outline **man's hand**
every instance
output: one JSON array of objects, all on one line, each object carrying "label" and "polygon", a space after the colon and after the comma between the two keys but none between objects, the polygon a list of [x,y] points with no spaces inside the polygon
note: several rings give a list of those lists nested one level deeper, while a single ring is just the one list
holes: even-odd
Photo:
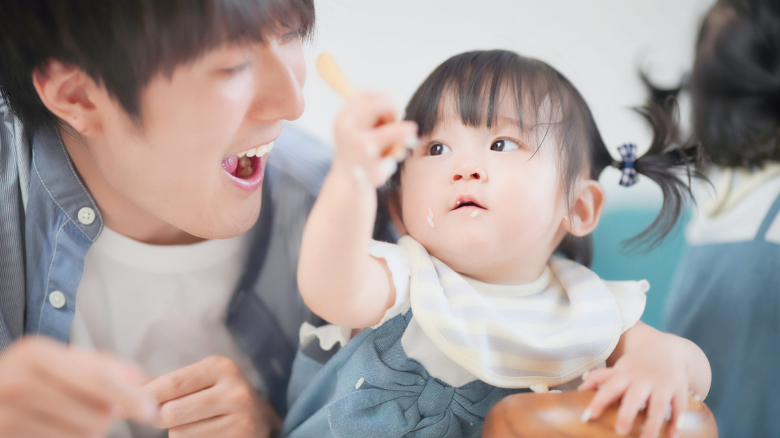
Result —
[{"label": "man's hand", "polygon": [[104,354],[90,353],[67,347],[47,339],[28,337],[15,342],[0,357],[0,436],[5,438],[18,437],[54,438],[103,436],[107,432],[113,417],[117,412],[123,412],[149,422],[156,414],[156,403],[139,389],[141,378],[140,372],[134,367],[123,364]]},{"label": "man's hand", "polygon": [[160,403],[160,415],[153,425],[160,429],[169,429],[169,438],[209,437],[254,438],[266,438],[279,429],[281,421],[268,403],[257,396],[254,390],[234,362],[226,357],[212,356],[192,365],[159,377],[146,384],[143,389]]}]

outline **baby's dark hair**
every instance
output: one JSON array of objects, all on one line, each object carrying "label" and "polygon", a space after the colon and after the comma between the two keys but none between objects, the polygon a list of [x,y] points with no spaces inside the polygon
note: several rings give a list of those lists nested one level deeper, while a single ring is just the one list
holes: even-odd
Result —
[{"label": "baby's dark hair", "polygon": [[694,141],[700,141],[708,159],[716,165],[731,167],[760,167],[767,161],[780,161],[780,3],[776,0],[719,0],[709,13],[700,30],[697,45],[695,66],[688,81],[693,103],[693,119]]},{"label": "baby's dark hair", "polygon": [[[557,141],[556,157],[561,174],[564,192],[569,200],[579,176],[588,171],[589,178],[597,180],[606,166],[621,166],[611,156],[602,139],[588,106],[578,91],[563,75],[546,63],[503,50],[468,52],[454,56],[436,68],[417,90],[406,108],[406,118],[419,124],[419,137],[430,134],[442,117],[442,105],[454,104],[464,125],[474,127],[492,127],[496,122],[498,106],[506,92],[514,101],[517,118],[522,132],[533,132],[541,146],[549,135]],[[690,153],[683,153],[677,149],[677,129],[665,114],[664,109],[653,103],[636,110],[651,123],[654,133],[654,138],[648,152],[636,160],[635,169],[659,184],[663,193],[663,205],[654,222],[644,231],[632,240],[637,243],[656,245],[673,229],[681,214],[686,197],[690,195],[689,185],[674,174],[679,165],[687,168],[691,160]],[[558,248],[564,255],[585,265],[590,265],[592,258],[592,244],[590,236],[579,238],[567,236]],[[399,193],[402,166],[387,184],[386,197],[400,217],[401,209]]]}]

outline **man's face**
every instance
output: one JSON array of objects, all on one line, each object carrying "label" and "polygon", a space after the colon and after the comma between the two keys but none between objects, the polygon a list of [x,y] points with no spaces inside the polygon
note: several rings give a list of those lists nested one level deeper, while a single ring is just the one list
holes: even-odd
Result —
[{"label": "man's face", "polygon": [[282,132],[282,120],[297,119],[305,109],[301,90],[306,79],[300,37],[287,29],[267,37],[265,42],[248,45],[225,46],[209,52],[192,62],[175,68],[171,77],[161,74],[153,78],[140,97],[142,126],[137,127],[116,101],[104,102],[101,131],[90,143],[88,153],[108,187],[89,189],[109,192],[123,204],[134,206],[165,223],[202,238],[229,238],[245,232],[256,222],[261,206],[261,187],[267,155],[253,159],[253,173],[245,178],[229,174],[236,155],[273,142]]}]

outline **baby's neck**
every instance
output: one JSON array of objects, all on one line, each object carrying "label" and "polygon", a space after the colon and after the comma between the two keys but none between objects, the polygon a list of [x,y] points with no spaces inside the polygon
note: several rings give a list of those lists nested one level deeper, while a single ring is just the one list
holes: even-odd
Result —
[{"label": "baby's neck", "polygon": [[512,272],[461,272],[455,271],[460,274],[481,282],[496,285],[526,285],[537,281],[543,274],[548,263],[546,262],[539,266],[535,266],[531,269],[516,270]]},{"label": "baby's neck", "polygon": [[484,263],[480,263],[474,259],[459,257],[442,257],[432,254],[449,267],[459,274],[484,283],[499,285],[523,285],[532,283],[540,278],[548,264],[549,257],[543,257],[532,260],[527,259],[517,260],[503,260],[499,262],[494,260]]}]

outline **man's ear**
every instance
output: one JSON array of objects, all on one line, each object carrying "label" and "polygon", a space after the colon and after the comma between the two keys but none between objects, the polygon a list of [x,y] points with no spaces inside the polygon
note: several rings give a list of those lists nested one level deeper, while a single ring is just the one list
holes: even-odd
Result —
[{"label": "man's ear", "polygon": [[69,66],[55,60],[50,60],[47,65],[35,70],[32,75],[33,84],[43,104],[57,117],[69,125],[81,135],[88,136],[99,131],[101,127],[100,121],[95,104],[92,98],[99,88],[91,77],[77,67]]},{"label": "man's ear", "polygon": [[562,223],[565,229],[571,234],[577,237],[582,237],[591,233],[596,227],[600,219],[604,201],[604,192],[602,186],[596,181],[588,179],[584,179],[579,182],[577,189],[577,196],[569,213],[564,219]]}]

